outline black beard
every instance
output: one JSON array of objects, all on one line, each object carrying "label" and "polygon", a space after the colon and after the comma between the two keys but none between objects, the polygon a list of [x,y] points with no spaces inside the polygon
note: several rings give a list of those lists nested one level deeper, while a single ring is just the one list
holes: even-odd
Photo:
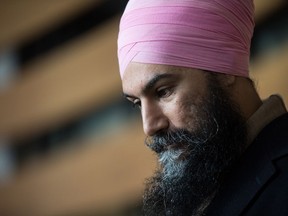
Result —
[{"label": "black beard", "polygon": [[160,216],[179,216],[198,215],[202,211],[201,208],[212,199],[220,186],[223,179],[244,150],[247,141],[247,134],[245,122],[238,109],[232,102],[228,94],[223,90],[215,77],[211,76],[209,79],[209,98],[202,103],[199,107],[199,123],[197,132],[191,132],[181,129],[170,132],[162,132],[154,136],[149,138],[146,142],[149,147],[157,153],[161,166],[152,178],[148,179],[144,196],[144,215],[151,216],[155,215]]}]

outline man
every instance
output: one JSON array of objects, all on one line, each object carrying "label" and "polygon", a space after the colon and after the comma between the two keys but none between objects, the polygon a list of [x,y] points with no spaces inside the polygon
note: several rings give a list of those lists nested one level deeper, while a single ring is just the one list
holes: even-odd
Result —
[{"label": "man", "polygon": [[288,115],[280,96],[272,96],[262,103],[249,77],[249,56],[250,44],[254,26],[254,6],[252,0],[130,0],[121,19],[118,43],[118,53],[123,90],[126,98],[141,110],[144,131],[147,136],[146,143],[158,156],[160,167],[153,177],[148,180],[144,196],[144,215],[228,215],[288,215],[288,136],[286,132],[288,127]]}]

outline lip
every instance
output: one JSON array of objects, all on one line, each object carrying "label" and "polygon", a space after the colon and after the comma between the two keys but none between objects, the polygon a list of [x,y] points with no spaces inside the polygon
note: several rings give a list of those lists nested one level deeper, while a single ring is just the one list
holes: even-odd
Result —
[{"label": "lip", "polygon": [[174,151],[181,150],[185,150],[187,148],[188,144],[185,142],[162,142],[164,141],[160,142],[154,141],[156,142],[151,142],[150,145],[147,141],[146,144],[152,151],[153,151],[158,154],[160,154],[166,151],[172,150]]},{"label": "lip", "polygon": [[181,145],[174,143],[176,144],[171,144],[166,146],[166,149],[169,150],[175,150],[179,148],[180,146]]},{"label": "lip", "polygon": [[159,145],[153,145],[152,150],[156,152],[158,154],[165,153],[163,152],[174,150],[172,151],[179,150],[179,146],[180,148],[179,144],[169,144],[161,145],[157,144]]},{"label": "lip", "polygon": [[165,147],[166,150],[185,150],[187,148],[187,144],[181,143],[175,143],[167,145]]}]

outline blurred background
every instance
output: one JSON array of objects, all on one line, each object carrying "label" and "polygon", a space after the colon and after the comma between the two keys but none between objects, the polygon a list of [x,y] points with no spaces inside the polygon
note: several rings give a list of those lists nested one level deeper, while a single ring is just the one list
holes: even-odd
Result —
[{"label": "blurred background", "polygon": [[[118,71],[116,46],[119,18],[128,0],[0,0],[0,216],[83,216],[96,215],[103,216],[140,215],[141,199],[144,179],[152,174],[156,166],[156,158],[143,144],[144,136],[142,132],[140,115],[122,98],[121,83]],[[255,81],[262,98],[266,98],[275,93],[281,94],[288,105],[288,6],[286,0],[255,0],[256,10],[256,25],[251,52],[251,76]]]}]

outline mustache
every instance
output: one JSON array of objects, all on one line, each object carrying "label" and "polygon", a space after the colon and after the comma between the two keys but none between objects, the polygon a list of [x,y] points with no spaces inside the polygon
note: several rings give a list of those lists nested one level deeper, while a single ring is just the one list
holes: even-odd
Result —
[{"label": "mustache", "polygon": [[176,129],[176,130],[164,132],[160,132],[157,134],[153,136],[146,137],[145,142],[146,145],[152,150],[158,154],[159,154],[170,149],[182,148],[184,149],[193,146],[193,148],[200,146],[204,143],[208,141],[208,139],[203,136],[204,132],[197,133],[189,132],[188,130],[182,129]]}]

